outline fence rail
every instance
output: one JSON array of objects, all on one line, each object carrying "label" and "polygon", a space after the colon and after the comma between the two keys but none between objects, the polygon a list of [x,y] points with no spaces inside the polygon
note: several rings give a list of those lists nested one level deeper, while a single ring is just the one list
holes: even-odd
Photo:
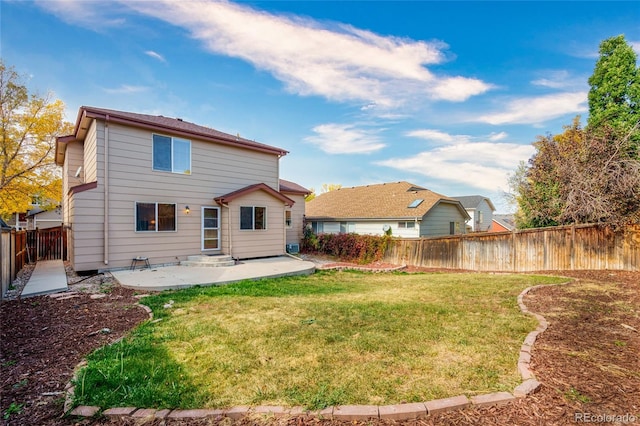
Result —
[{"label": "fence rail", "polygon": [[548,270],[579,270],[602,269],[638,271],[640,267],[640,226],[630,226],[617,232],[606,226],[592,225],[576,225],[572,226],[535,229],[510,232],[492,233],[417,239],[395,239],[385,253],[384,260],[393,263],[424,267],[486,271],[517,272],[526,272]]}]

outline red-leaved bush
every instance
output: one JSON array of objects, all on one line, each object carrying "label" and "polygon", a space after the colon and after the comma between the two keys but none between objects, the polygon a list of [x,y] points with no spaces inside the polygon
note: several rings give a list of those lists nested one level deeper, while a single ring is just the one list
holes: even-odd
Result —
[{"label": "red-leaved bush", "polygon": [[354,262],[360,264],[366,264],[382,259],[386,249],[391,241],[391,237],[387,236],[361,235],[352,233],[330,234],[323,233],[316,235],[311,229],[305,229],[304,237],[302,243],[302,251],[308,253],[319,253],[328,255],[347,262]]}]

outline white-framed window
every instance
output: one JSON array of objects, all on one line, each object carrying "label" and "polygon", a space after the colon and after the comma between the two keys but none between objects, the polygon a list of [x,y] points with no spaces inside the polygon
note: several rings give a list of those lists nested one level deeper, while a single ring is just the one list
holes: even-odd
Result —
[{"label": "white-framed window", "polygon": [[285,210],[285,224],[286,228],[291,228],[292,226],[292,214],[291,210]]},{"label": "white-framed window", "polygon": [[141,202],[135,202],[135,228],[136,232],[175,232],[177,229],[177,204],[173,203]]},{"label": "white-framed window", "polygon": [[312,229],[316,235],[324,232],[324,222],[322,222],[312,221]]},{"label": "white-framed window", "polygon": [[202,251],[211,250],[220,250],[220,209],[217,207],[202,206]]},{"label": "white-framed window", "polygon": [[266,207],[252,206],[240,206],[240,230],[262,230],[266,229]]},{"label": "white-framed window", "polygon": [[355,232],[355,223],[353,222],[340,222],[340,233],[351,233]]},{"label": "white-framed window", "polygon": [[410,229],[415,228],[415,221],[401,221],[403,222],[398,222],[398,228],[401,229]]},{"label": "white-framed window", "polygon": [[165,171],[182,174],[191,175],[191,141],[157,134],[153,134],[153,170],[158,171]]}]

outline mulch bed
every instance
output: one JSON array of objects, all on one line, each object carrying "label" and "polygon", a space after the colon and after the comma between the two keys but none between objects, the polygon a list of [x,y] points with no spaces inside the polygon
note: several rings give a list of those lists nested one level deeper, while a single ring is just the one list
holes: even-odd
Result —
[{"label": "mulch bed", "polygon": [[[591,415],[636,415],[636,424],[640,422],[640,272],[601,271],[557,272],[551,274],[578,278],[568,285],[537,288],[525,297],[525,303],[531,311],[545,315],[550,327],[538,337],[533,351],[531,368],[543,387],[535,394],[504,406],[484,408],[474,408],[430,416],[426,419],[402,423],[416,425],[576,425],[576,413],[587,413]],[[63,417],[63,389],[71,378],[76,365],[94,349],[113,342],[147,317],[146,312],[137,306],[133,291],[112,285],[102,298],[92,298],[92,293],[80,293],[75,297],[61,300],[45,296],[1,302],[0,307],[0,424],[15,425],[74,425],[141,424],[157,426],[209,425],[217,423],[210,419],[197,421],[112,419],[83,419]],[[244,425],[263,423],[278,425],[342,425],[337,421],[298,418],[265,420],[247,419],[236,421],[225,419],[221,423]],[[348,422],[352,425],[388,425],[401,423],[388,421]],[[11,414],[8,420],[2,416],[12,404],[22,406],[20,412]],[[592,282],[617,283],[606,291],[598,290]],[[416,267],[410,272],[420,272]]]}]

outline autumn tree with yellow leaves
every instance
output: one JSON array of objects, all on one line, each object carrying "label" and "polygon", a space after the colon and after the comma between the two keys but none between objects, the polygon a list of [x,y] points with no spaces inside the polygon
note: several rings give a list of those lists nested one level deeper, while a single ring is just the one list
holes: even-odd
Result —
[{"label": "autumn tree with yellow leaves", "polygon": [[60,172],[54,163],[55,145],[55,137],[71,133],[72,124],[64,121],[64,104],[59,100],[52,100],[50,95],[43,97],[31,94],[19,75],[12,67],[8,67],[0,60],[0,216],[5,217],[16,212],[23,212],[31,208],[32,199],[37,196],[45,207],[58,204],[61,199],[61,179]]}]

